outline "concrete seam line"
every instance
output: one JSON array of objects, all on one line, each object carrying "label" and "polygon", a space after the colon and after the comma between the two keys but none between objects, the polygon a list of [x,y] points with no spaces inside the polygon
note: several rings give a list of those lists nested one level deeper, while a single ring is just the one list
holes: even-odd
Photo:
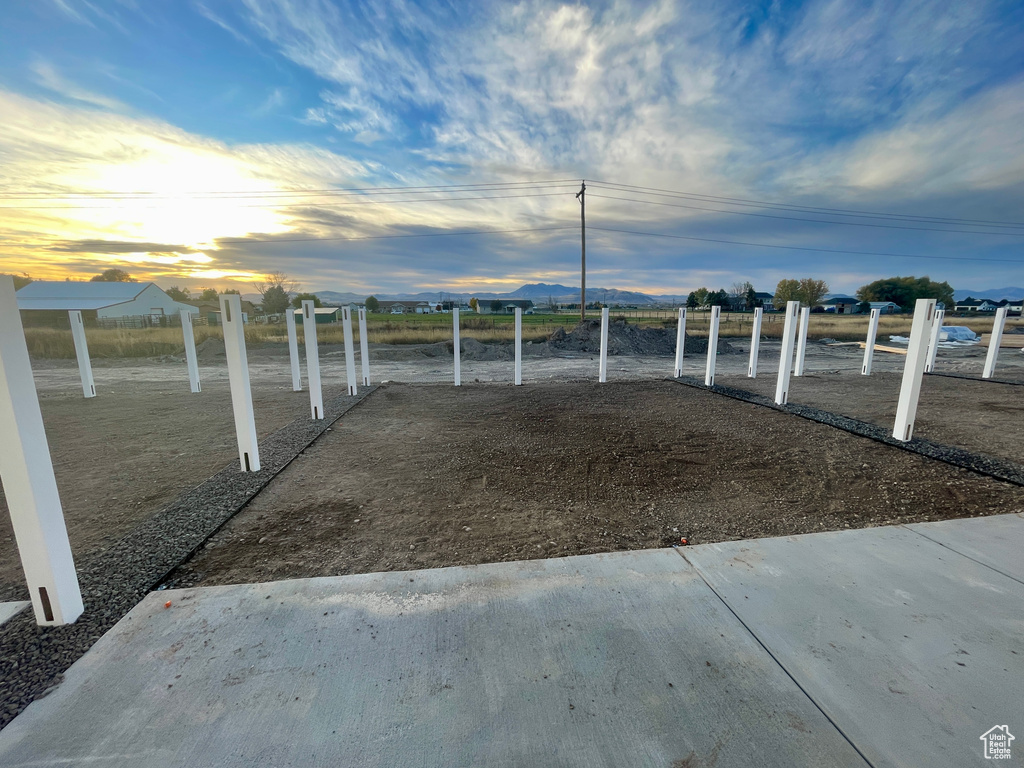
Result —
[{"label": "concrete seam line", "polygon": [[956,447],[916,438],[906,442],[898,441],[891,437],[886,429],[873,424],[808,406],[792,404],[780,406],[763,396],[743,390],[719,385],[707,386],[697,380],[686,377],[668,379],[682,385],[714,393],[754,405],[793,415],[890,446],[997,480],[1024,487],[1024,466],[1010,461],[980,454]]},{"label": "concrete seam line", "polygon": [[767,653],[772,660],[794,684],[798,689],[835,729],[859,756],[863,759],[865,764],[874,768],[874,764],[866,756],[857,745],[809,692],[797,679],[793,674],[740,616],[710,582],[698,566],[688,558],[681,548],[674,549],[696,573],[725,607],[763,650]]},{"label": "concrete seam line", "polygon": [[905,524],[901,524],[902,527],[924,538],[976,563],[1012,580],[1019,583],[1024,584],[1023,580],[1001,570],[989,564],[975,558],[943,542],[933,538],[919,530],[912,528]]}]

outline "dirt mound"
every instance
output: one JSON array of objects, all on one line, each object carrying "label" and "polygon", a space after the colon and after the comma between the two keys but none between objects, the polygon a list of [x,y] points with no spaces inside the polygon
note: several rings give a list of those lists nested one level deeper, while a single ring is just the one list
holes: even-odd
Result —
[{"label": "dirt mound", "polygon": [[[642,328],[629,324],[624,320],[615,320],[609,325],[608,350],[609,355],[648,356],[674,356],[676,343],[676,330],[672,328]],[[577,324],[568,334],[562,326],[550,335],[548,343],[552,350],[582,352],[596,354],[600,352],[601,323],[597,320],[588,320]],[[684,351],[688,354],[707,353],[707,340],[686,335]],[[719,339],[718,354],[734,354],[735,350],[729,343]]]},{"label": "dirt mound", "polygon": [[425,358],[448,357],[452,356],[452,343],[443,341],[430,344],[400,345],[372,345],[370,352],[371,358],[384,361],[407,361]]},{"label": "dirt mound", "polygon": [[197,358],[199,362],[208,363],[217,362],[226,358],[225,346],[223,340],[211,337],[205,340],[196,346]]}]

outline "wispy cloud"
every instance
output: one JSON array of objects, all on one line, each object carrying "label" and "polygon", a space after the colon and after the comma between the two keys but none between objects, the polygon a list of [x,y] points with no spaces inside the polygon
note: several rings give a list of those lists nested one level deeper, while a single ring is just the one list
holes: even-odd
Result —
[{"label": "wispy cloud", "polygon": [[79,86],[66,78],[49,62],[39,59],[30,66],[39,85],[68,99],[117,111],[128,111],[128,107],[118,100],[88,90]]}]

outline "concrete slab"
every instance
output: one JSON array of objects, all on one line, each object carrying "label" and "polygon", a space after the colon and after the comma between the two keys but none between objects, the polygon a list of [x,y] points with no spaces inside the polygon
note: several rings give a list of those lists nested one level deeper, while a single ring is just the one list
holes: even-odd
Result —
[{"label": "concrete slab", "polygon": [[0,603],[0,626],[12,618],[25,608],[30,605],[30,601],[16,601],[12,602],[4,602]]},{"label": "concrete slab", "polygon": [[[708,545],[685,550],[685,554],[747,627],[874,766],[961,766],[981,763],[983,743],[978,738],[995,724],[1020,723],[1021,692],[1024,688],[1024,585],[903,527],[896,527]],[[969,521],[979,526],[977,535],[983,536],[988,518]]]},{"label": "concrete slab", "polygon": [[58,690],[33,704],[0,734],[0,764],[10,767],[78,764],[94,766],[526,766],[856,766],[865,762],[673,549],[536,561],[152,593],[72,667]]},{"label": "concrete slab", "polygon": [[976,519],[953,520],[931,523],[911,524],[906,527],[928,538],[1024,583],[1024,533],[1024,514],[989,516],[980,521]]}]

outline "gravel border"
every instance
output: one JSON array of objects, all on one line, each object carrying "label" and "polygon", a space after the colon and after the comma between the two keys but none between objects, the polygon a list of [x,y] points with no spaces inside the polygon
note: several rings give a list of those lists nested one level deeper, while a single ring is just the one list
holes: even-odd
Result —
[{"label": "gravel border", "polygon": [[1024,487],[1024,465],[955,447],[918,438],[905,442],[896,440],[886,428],[816,408],[797,404],[777,405],[771,398],[745,390],[718,385],[707,386],[702,381],[689,377],[679,377],[671,380],[683,385],[716,393],[738,400],[794,415],[881,443],[933,459],[992,478]]},{"label": "gravel border", "polygon": [[990,383],[1017,386],[1024,386],[1024,382],[1004,380],[1000,379],[986,379],[979,377],[953,373],[937,372],[931,372],[924,375],[929,376],[937,376],[960,379],[984,383]]},{"label": "gravel border", "polygon": [[78,563],[78,574],[85,606],[85,613],[72,626],[42,627],[36,624],[33,612],[26,609],[0,626],[0,729],[34,700],[46,695],[62,681],[64,672],[130,610],[268,485],[277,475],[350,410],[378,388],[371,385],[354,398],[344,394],[325,403],[325,420],[315,422],[301,417],[259,442],[261,471],[242,473],[236,461],[204,482],[180,495],[172,504],[149,518],[112,546]]}]

